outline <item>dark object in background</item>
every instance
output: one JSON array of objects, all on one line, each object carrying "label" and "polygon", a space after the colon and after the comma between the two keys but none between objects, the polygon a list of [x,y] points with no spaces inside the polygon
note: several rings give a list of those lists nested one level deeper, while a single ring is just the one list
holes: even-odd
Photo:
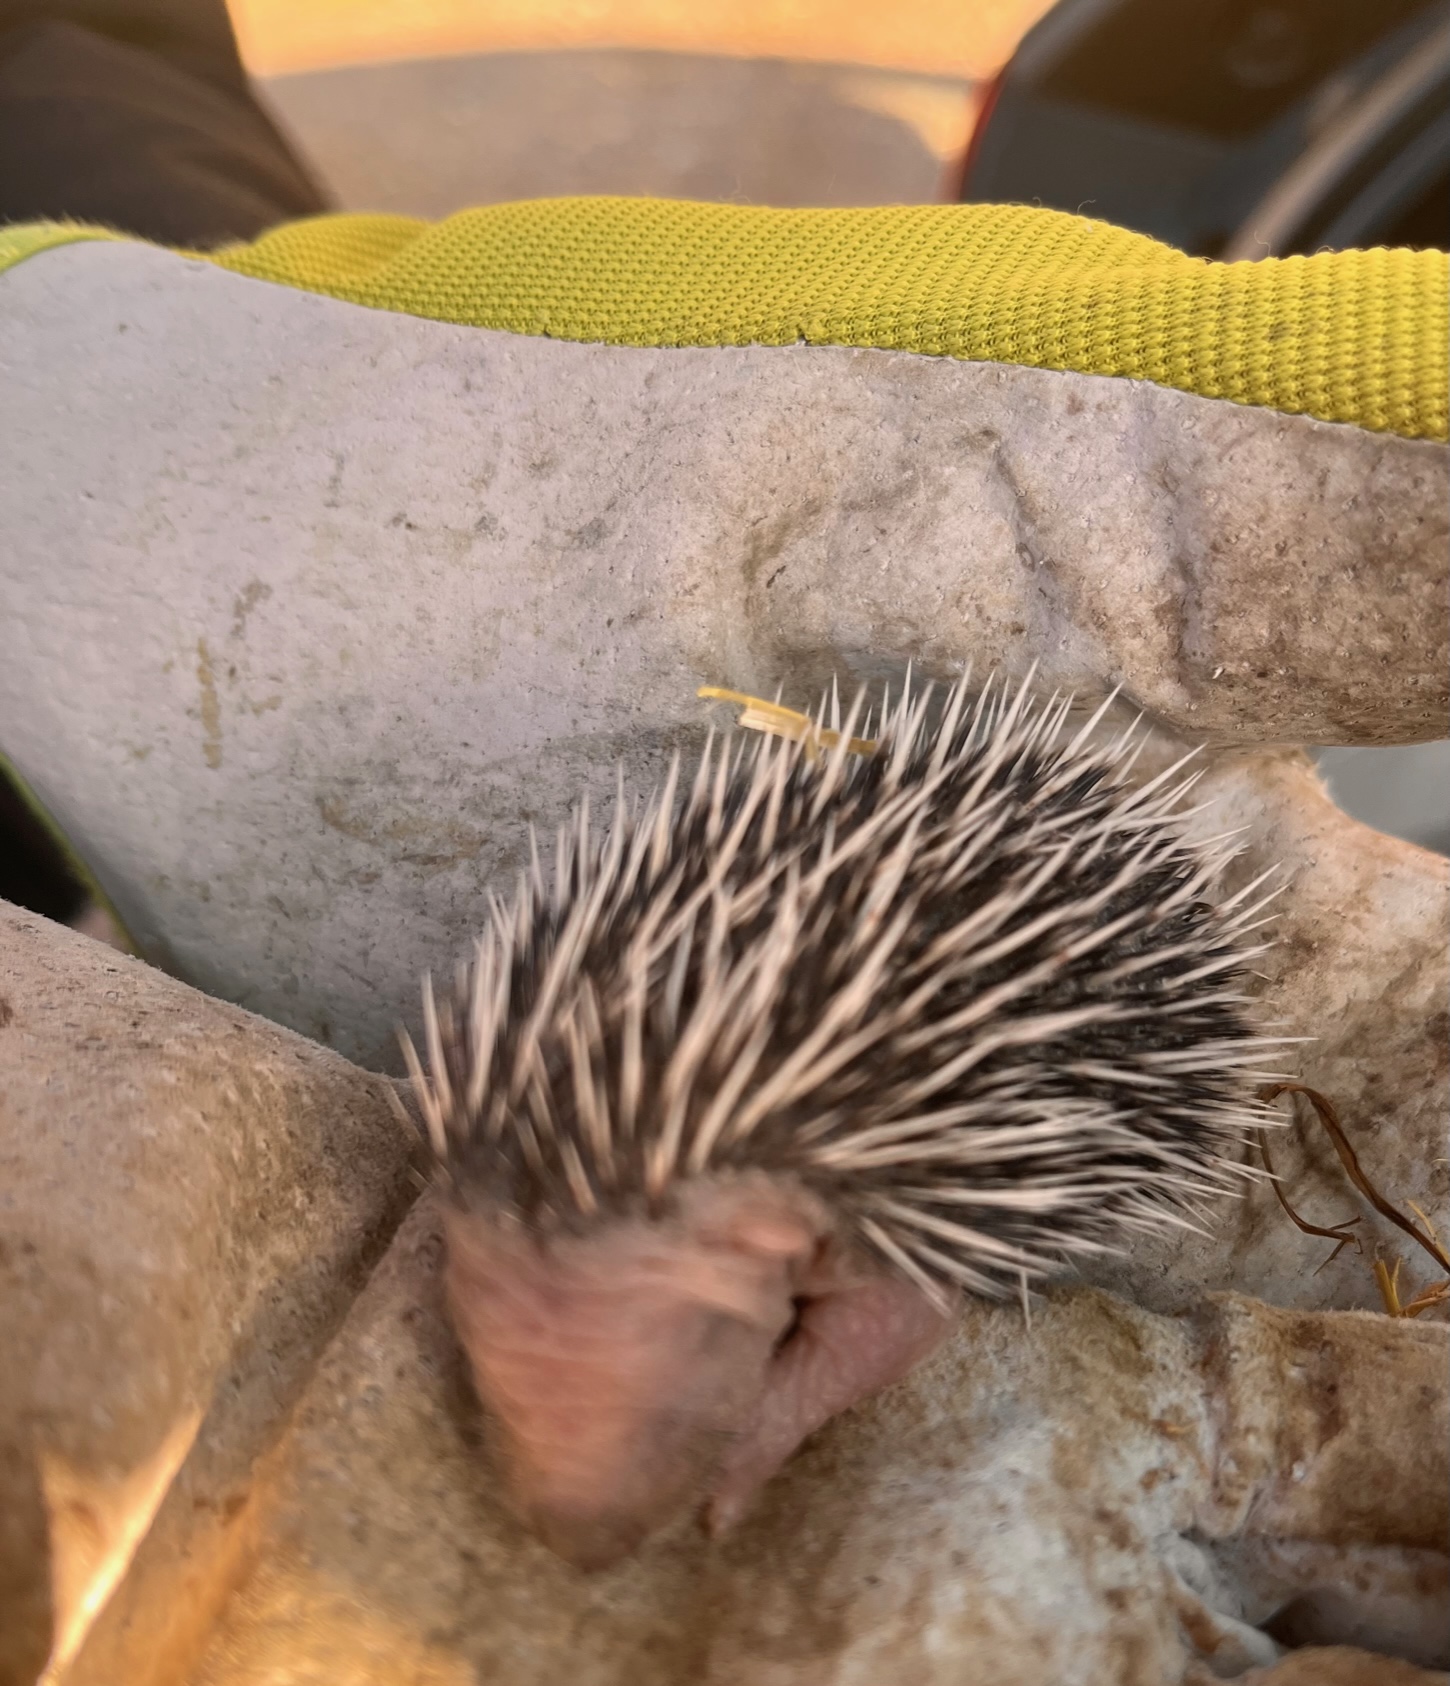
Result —
[{"label": "dark object in background", "polygon": [[989,94],[966,158],[958,199],[1033,202],[1132,228],[1199,255],[1234,259],[1369,246],[1450,247],[1450,5],[1444,0],[1063,0],[1030,31]]},{"label": "dark object in background", "polygon": [[0,0],[0,222],[65,219],[94,222],[164,244],[205,248],[254,237],[272,225],[328,209],[322,192],[251,93],[223,0]]},{"label": "dark object in background", "polygon": [[61,923],[71,923],[83,914],[89,904],[89,892],[61,854],[54,841],[0,765],[0,901],[9,901]]}]

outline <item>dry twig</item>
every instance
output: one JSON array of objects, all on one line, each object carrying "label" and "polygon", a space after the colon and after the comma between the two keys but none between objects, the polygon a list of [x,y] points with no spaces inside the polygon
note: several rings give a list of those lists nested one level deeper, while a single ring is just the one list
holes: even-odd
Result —
[{"label": "dry twig", "polygon": [[[1444,1271],[1450,1272],[1450,1259],[1424,1212],[1412,1202],[1406,1202],[1424,1225],[1424,1229],[1384,1197],[1366,1175],[1331,1102],[1321,1092],[1297,1083],[1275,1083],[1260,1090],[1260,1099],[1270,1102],[1285,1094],[1305,1096],[1332,1144],[1349,1180],[1376,1210],[1416,1241]],[[1450,1301],[1450,1278],[1420,1291],[1407,1302],[1400,1301],[1398,1284],[1401,1261],[1395,1260],[1392,1271],[1383,1259],[1375,1259],[1373,1268],[1387,1315],[1410,1318]],[[1329,1263],[1351,1242],[1362,1252],[1358,1238],[1345,1233],[1355,1219],[1328,1229],[1308,1223],[1293,1210],[1274,1175],[1262,1131],[1258,1146],[1282,1207],[1302,1232],[1333,1238],[1338,1245],[1319,1268]]]},{"label": "dry twig", "polygon": [[1282,1184],[1272,1164],[1265,1132],[1260,1130],[1258,1134],[1258,1148],[1276,1197],[1285,1213],[1302,1233],[1321,1236],[1336,1240],[1336,1247],[1316,1269],[1316,1274],[1337,1258],[1344,1247],[1352,1244],[1360,1254],[1363,1250],[1360,1238],[1348,1232],[1352,1226],[1361,1222],[1360,1217],[1356,1216],[1332,1227],[1318,1226],[1301,1217],[1284,1194]]}]

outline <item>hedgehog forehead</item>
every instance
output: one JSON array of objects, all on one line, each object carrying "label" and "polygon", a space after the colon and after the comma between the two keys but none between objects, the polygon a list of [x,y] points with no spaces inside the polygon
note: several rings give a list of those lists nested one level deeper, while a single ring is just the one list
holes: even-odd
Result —
[{"label": "hedgehog forehead", "polygon": [[677,1179],[657,1203],[638,1198],[602,1203],[587,1216],[560,1199],[545,1205],[512,1199],[498,1183],[471,1182],[466,1188],[455,1185],[447,1207],[453,1232],[493,1236],[495,1247],[587,1263],[596,1242],[622,1246],[634,1237],[644,1252],[690,1246],[709,1252],[743,1252],[763,1261],[805,1259],[839,1230],[838,1217],[828,1202],[796,1176],[770,1173],[755,1166]]}]

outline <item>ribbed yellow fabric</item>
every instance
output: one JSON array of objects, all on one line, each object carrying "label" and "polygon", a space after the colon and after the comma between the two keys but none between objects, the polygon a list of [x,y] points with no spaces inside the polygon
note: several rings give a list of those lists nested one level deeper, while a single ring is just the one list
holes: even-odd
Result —
[{"label": "ribbed yellow fabric", "polygon": [[331,217],[293,224],[215,257],[225,268],[378,307],[455,322],[580,341],[659,346],[790,344],[869,346],[1144,379],[1188,391],[1413,436],[1446,438],[1450,356],[1450,261],[1441,253],[1380,250],[1225,265],[1193,259],[1148,238],[1081,217],[1029,207],[963,205],[844,210],[782,210],[662,201],[599,198],[514,203],[465,211],[434,226],[398,218]]},{"label": "ribbed yellow fabric", "polygon": [[291,224],[210,258],[231,271],[387,310],[524,334],[635,346],[836,345],[882,348],[1147,380],[1185,391],[1415,437],[1450,437],[1450,259],[1444,253],[1378,249],[1224,265],[1194,258],[1140,235],[1081,217],[1031,207],[964,205],[834,210],[788,210],[653,200],[594,198],[520,202],[465,211],[435,225],[401,217],[334,215]]},{"label": "ribbed yellow fabric", "polygon": [[125,238],[105,229],[89,225],[61,222],[0,225],[0,273],[27,257],[55,247],[78,242]]}]

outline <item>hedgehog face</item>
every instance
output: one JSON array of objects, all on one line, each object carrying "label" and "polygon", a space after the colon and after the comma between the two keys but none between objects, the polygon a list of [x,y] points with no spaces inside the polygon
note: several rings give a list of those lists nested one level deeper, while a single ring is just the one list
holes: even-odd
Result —
[{"label": "hedgehog face", "polygon": [[834,1253],[814,1204],[798,1192],[752,1179],[743,1184],[710,1181],[685,1190],[670,1223],[617,1220],[589,1233],[544,1242],[521,1227],[456,1209],[448,1212],[448,1298],[477,1388],[497,1424],[512,1500],[523,1519],[558,1554],[582,1568],[600,1568],[631,1552],[645,1537],[705,1497],[716,1526],[729,1525],[759,1487],[821,1422],[911,1367],[941,1336],[947,1325],[911,1286],[860,1273]]},{"label": "hedgehog face", "polygon": [[498,1425],[513,1502],[530,1527],[561,1555],[583,1567],[599,1567],[624,1554],[704,1490],[733,1440],[744,1433],[761,1392],[772,1352],[792,1321],[792,1277],[817,1245],[813,1228],[782,1204],[744,1209],[728,1199],[714,1199],[664,1225],[618,1220],[585,1234],[543,1241],[520,1227],[457,1211],[448,1215],[449,1301],[478,1389]]}]

